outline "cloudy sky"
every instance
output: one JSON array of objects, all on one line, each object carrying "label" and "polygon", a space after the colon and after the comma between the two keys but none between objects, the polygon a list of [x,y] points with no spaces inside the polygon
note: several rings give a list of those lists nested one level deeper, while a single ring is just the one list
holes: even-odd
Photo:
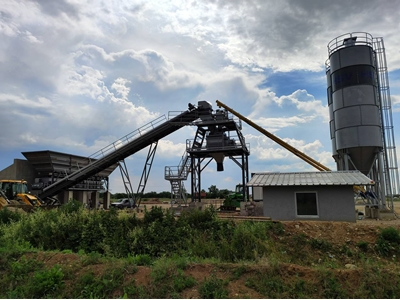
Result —
[{"label": "cloudy sky", "polygon": [[[200,99],[210,101],[216,110],[215,99],[221,101],[287,142],[330,168],[335,169],[331,151],[326,93],[325,62],[328,58],[327,44],[339,35],[360,31],[384,38],[388,66],[396,145],[400,147],[400,13],[400,1],[342,0],[331,1],[315,0],[272,0],[148,1],[107,0],[102,1],[58,0],[3,0],[0,9],[0,169],[6,168],[25,151],[50,150],[87,156],[149,122],[171,111],[185,111],[189,103],[197,104]],[[250,145],[249,172],[268,171],[313,171],[316,170],[244,123],[242,132]],[[165,166],[177,166],[185,149],[186,140],[194,138],[196,128],[187,126],[161,140],[157,150],[146,191],[170,191],[170,183],[163,178]],[[213,184],[222,189],[233,189],[241,180],[241,170],[232,160],[225,159],[225,172],[217,172],[215,162],[211,163],[202,173],[202,187],[206,190]],[[146,149],[125,159],[135,190],[138,185],[147,153]],[[123,182],[117,169],[111,176],[111,192],[123,192]]]}]

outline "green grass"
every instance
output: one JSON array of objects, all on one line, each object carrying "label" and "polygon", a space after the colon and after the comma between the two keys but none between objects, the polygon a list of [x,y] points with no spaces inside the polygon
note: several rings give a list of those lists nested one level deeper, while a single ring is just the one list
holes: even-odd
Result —
[{"label": "green grass", "polygon": [[[286,232],[281,222],[256,222],[250,221],[236,222],[218,219],[214,209],[184,213],[178,219],[168,211],[156,207],[145,211],[143,220],[133,214],[120,214],[113,211],[97,211],[89,212],[71,202],[64,210],[38,211],[31,214],[11,214],[3,211],[0,227],[0,298],[9,298],[179,298],[188,291],[196,290],[201,298],[229,298],[228,282],[245,282],[248,289],[266,298],[400,298],[400,274],[398,264],[400,253],[400,233],[395,227],[381,228],[374,242],[354,241],[333,244],[322,236],[316,239],[302,232]],[[80,258],[70,265],[47,265],[37,260],[37,253],[44,251],[50,256],[61,253],[68,257],[75,252]],[[190,275],[190,269],[200,264],[210,266],[214,272],[201,279]],[[149,285],[142,286],[133,278],[144,269],[150,270]],[[342,273],[347,263],[355,264],[356,270],[346,271],[355,275],[351,286]],[[301,266],[312,280],[296,269],[287,266]]]}]

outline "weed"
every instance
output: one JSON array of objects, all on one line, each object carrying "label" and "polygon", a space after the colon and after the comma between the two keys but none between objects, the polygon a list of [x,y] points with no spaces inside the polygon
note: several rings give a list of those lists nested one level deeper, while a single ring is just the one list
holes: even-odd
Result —
[{"label": "weed", "polygon": [[14,290],[10,290],[8,294],[9,297],[26,298],[53,298],[63,287],[63,281],[64,275],[62,269],[56,264],[53,268],[46,270],[40,270],[34,273],[32,277],[28,277],[24,282],[24,284],[19,284]]},{"label": "weed", "polygon": [[391,243],[398,244],[400,243],[400,234],[398,230],[392,227],[388,227],[381,230],[380,233],[379,238]]},{"label": "weed", "polygon": [[228,298],[228,291],[226,287],[228,283],[228,282],[223,280],[216,277],[213,273],[209,278],[205,279],[204,280],[200,285],[199,290],[200,297],[203,299],[223,299]]},{"label": "weed", "polygon": [[154,283],[155,288],[151,290],[152,297],[157,298],[170,298],[174,294],[182,292],[185,289],[193,286],[197,283],[192,277],[184,274],[183,270],[178,267],[178,266],[186,268],[186,265],[182,265],[178,259],[178,265],[174,259],[163,257],[155,262],[151,272],[151,276]]},{"label": "weed", "polygon": [[72,250],[66,249],[64,250],[62,250],[61,253],[66,254],[71,254],[74,252]]},{"label": "weed", "polygon": [[332,245],[328,241],[319,239],[313,239],[315,238],[311,239],[310,244],[312,248],[317,249],[323,251],[328,251],[332,249]]},{"label": "weed", "polygon": [[268,270],[264,273],[259,272],[256,274],[248,278],[245,283],[246,286],[255,290],[263,295],[268,298],[282,298],[282,294],[287,290],[285,283],[281,277],[278,268],[275,268]]},{"label": "weed", "polygon": [[162,221],[164,217],[164,212],[162,208],[163,207],[157,207],[153,206],[149,212],[145,207],[144,214],[144,223],[146,224],[150,224],[156,221]]},{"label": "weed", "polygon": [[130,282],[128,285],[123,288],[124,296],[123,298],[126,299],[130,299],[134,298],[139,299],[149,299],[150,297],[149,293],[144,286],[137,286],[137,285],[133,279],[133,282]]},{"label": "weed", "polygon": [[400,243],[400,235],[398,230],[392,227],[388,227],[381,230],[376,242],[375,247],[378,253],[384,256],[397,255],[400,251],[399,247]]},{"label": "weed", "polygon": [[150,255],[146,254],[130,255],[129,253],[128,256],[126,260],[129,264],[134,264],[138,266],[148,266],[152,265],[153,261],[153,260]]},{"label": "weed", "polygon": [[69,199],[69,200],[66,204],[62,205],[59,209],[60,211],[68,214],[75,213],[79,211],[83,208],[83,203],[73,199]]},{"label": "weed", "polygon": [[13,259],[10,261],[5,261],[4,269],[7,271],[5,277],[4,275],[1,281],[1,286],[8,286],[7,297],[12,298],[24,298],[28,293],[25,287],[26,284],[29,280],[29,275],[33,273],[34,271],[42,268],[44,264],[32,259],[28,259],[23,256],[17,260]]},{"label": "weed", "polygon": [[100,253],[96,252],[91,252],[88,254],[86,254],[81,257],[82,264],[83,266],[99,264],[101,262],[102,256]]},{"label": "weed", "polygon": [[356,244],[359,249],[364,252],[367,252],[368,250],[369,245],[368,242],[362,241],[360,241]]},{"label": "weed", "polygon": [[323,292],[323,297],[326,298],[339,298],[337,299],[347,298],[345,290],[343,290],[338,280],[329,273],[327,273],[324,277],[322,282]]},{"label": "weed", "polygon": [[173,278],[173,291],[177,293],[179,293],[186,289],[187,288],[193,287],[197,283],[195,279],[194,278],[190,276],[186,276],[182,270],[178,269],[177,272],[177,273]]},{"label": "weed", "polygon": [[165,280],[167,280],[175,275],[177,268],[175,264],[171,259],[164,257],[162,257],[154,263],[152,270],[151,275],[155,283],[161,282]]},{"label": "weed", "polygon": [[16,222],[20,220],[21,219],[21,215],[19,212],[10,210],[6,207],[4,207],[4,208],[0,210],[0,225],[3,224],[9,224],[12,222]]},{"label": "weed", "polygon": [[123,281],[123,268],[113,268],[111,269],[105,270],[104,274],[99,278],[95,276],[93,272],[89,272],[82,275],[75,284],[72,294],[72,298],[82,298],[86,299],[101,298],[110,298],[115,289],[121,285]]},{"label": "weed", "polygon": [[186,256],[178,255],[175,252],[171,257],[170,259],[172,260],[178,269],[185,270],[187,267],[190,260],[191,259]]},{"label": "weed", "polygon": [[19,259],[15,261],[13,261],[9,264],[10,274],[11,277],[16,280],[23,279],[30,273],[34,271],[43,267],[43,263],[37,261],[33,259],[28,259],[24,256]]},{"label": "weed", "polygon": [[95,276],[93,272],[88,272],[83,274],[78,278],[78,279],[74,285],[74,288],[72,292],[72,297],[70,298],[84,298],[89,299],[87,298],[92,298],[93,294],[91,290],[91,287],[94,283],[96,281]]},{"label": "weed", "polygon": [[273,221],[269,221],[264,223],[266,224],[266,225],[269,230],[275,234],[279,236],[283,235],[285,231],[282,223],[280,222]]},{"label": "weed", "polygon": [[230,279],[231,280],[238,280],[245,272],[246,274],[247,268],[243,265],[240,266],[234,269],[233,273]]},{"label": "weed", "polygon": [[189,225],[189,226],[198,230],[206,230],[211,228],[215,225],[216,221],[216,213],[215,208],[211,207],[207,207],[204,211],[196,210],[186,211],[182,213],[179,219],[179,222],[180,226]]},{"label": "weed", "polygon": [[346,256],[351,257],[353,256],[353,252],[351,250],[348,246],[344,244],[343,246],[342,244],[341,252],[346,255]]}]

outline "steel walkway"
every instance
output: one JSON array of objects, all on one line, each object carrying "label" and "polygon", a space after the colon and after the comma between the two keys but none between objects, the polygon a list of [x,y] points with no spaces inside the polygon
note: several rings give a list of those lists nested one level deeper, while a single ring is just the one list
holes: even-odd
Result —
[{"label": "steel walkway", "polygon": [[211,105],[206,105],[205,101],[200,101],[197,107],[189,103],[189,109],[175,116],[168,120],[164,115],[138,129],[97,152],[89,157],[91,163],[77,171],[67,176],[44,189],[38,196],[42,199],[55,196],[63,190],[67,189],[84,180],[92,176],[110,166],[137,152],[183,127],[204,116],[212,113],[212,109]]}]

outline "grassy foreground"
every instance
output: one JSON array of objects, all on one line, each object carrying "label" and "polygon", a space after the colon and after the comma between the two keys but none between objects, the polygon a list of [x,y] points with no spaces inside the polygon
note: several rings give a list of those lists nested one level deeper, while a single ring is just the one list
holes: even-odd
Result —
[{"label": "grassy foreground", "polygon": [[72,201],[59,209],[48,211],[36,211],[31,214],[22,214],[5,209],[0,212],[0,298],[238,298],[400,298],[400,274],[398,264],[400,252],[400,235],[397,229],[390,227],[380,230],[373,243],[362,240],[335,243],[323,238],[312,238],[305,233],[288,232],[283,224],[278,222],[263,222],[220,220],[212,208],[202,211],[193,210],[176,218],[168,211],[155,207],[145,213],[142,219],[133,214],[114,211],[86,211],[77,201]]}]

